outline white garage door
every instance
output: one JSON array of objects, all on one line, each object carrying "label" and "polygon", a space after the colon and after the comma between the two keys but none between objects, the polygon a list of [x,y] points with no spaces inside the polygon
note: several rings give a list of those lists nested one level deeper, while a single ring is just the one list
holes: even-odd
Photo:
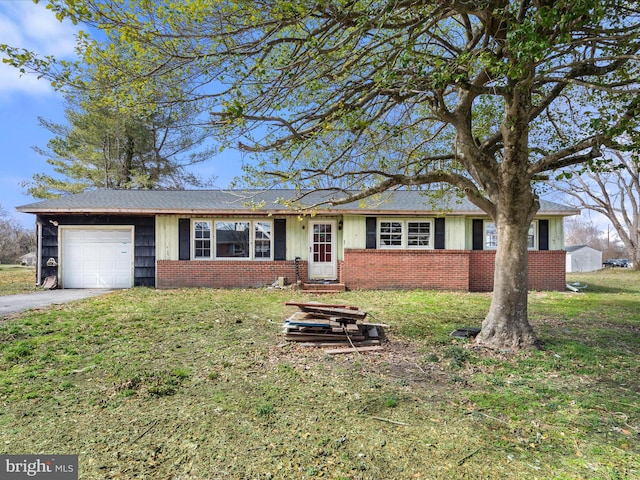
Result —
[{"label": "white garage door", "polygon": [[62,287],[67,288],[128,288],[132,286],[132,229],[65,229],[62,236],[63,245],[62,252]]}]

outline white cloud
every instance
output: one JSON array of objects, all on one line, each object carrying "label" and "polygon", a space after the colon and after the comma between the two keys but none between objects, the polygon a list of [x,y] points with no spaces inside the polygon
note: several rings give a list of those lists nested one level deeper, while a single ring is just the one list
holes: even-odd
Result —
[{"label": "white cloud", "polygon": [[[45,8],[45,2],[36,4],[31,1],[17,0],[2,0],[0,4],[0,44],[31,50],[43,56],[52,55],[58,58],[70,59],[75,53],[75,35],[80,29],[69,21],[59,22],[53,13]],[[37,95],[54,93],[47,80],[38,80],[36,75],[30,74],[21,75],[17,69],[4,64],[0,68],[0,97],[5,97],[13,93],[23,93]]]}]

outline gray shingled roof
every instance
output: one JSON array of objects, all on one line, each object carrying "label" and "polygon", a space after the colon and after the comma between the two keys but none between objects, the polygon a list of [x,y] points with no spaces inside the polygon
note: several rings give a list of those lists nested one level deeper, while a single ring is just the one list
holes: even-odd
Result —
[{"label": "gray shingled roof", "polygon": [[[49,213],[125,213],[129,214],[142,213],[154,214],[221,213],[232,214],[267,213],[294,213],[296,208],[286,202],[295,199],[301,193],[293,190],[128,190],[94,190],[76,194],[63,196],[55,199],[45,200],[16,207],[19,212],[44,214]],[[417,191],[396,191],[383,194],[365,201],[330,207],[320,206],[319,210],[328,208],[335,213],[359,213],[368,212],[382,214],[386,213],[425,214],[446,212],[450,214],[482,214],[481,210],[466,199],[434,200]],[[308,192],[296,206],[303,209],[319,205],[335,196],[335,192]],[[579,213],[577,209],[541,199],[541,208],[538,214],[553,215],[571,215]]]},{"label": "gray shingled roof", "polygon": [[587,245],[574,245],[572,246],[565,246],[564,250],[565,249],[568,252],[573,252],[584,248],[588,248],[594,250],[599,251],[598,249],[591,247]]}]

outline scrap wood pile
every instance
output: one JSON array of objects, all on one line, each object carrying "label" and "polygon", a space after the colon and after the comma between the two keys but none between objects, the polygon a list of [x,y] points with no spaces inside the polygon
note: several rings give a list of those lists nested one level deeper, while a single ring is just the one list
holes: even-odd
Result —
[{"label": "scrap wood pile", "polygon": [[381,350],[378,328],[388,326],[383,324],[364,322],[367,312],[353,306],[315,303],[305,303],[287,302],[286,305],[298,307],[298,311],[285,320],[283,330],[286,340],[296,342],[304,342],[303,345],[330,348],[326,353],[343,353]]}]

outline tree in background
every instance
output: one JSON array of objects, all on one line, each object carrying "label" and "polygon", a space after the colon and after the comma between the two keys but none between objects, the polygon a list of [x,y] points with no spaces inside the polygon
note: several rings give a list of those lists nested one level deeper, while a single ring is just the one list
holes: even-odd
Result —
[{"label": "tree in background", "polygon": [[[326,0],[322,1],[259,0],[155,2],[132,0],[126,2],[49,0],[49,7],[61,18],[67,17],[105,32],[106,41],[80,40],[83,64],[59,73],[58,67],[23,50],[4,47],[12,65],[37,72],[59,82],[81,86],[89,73],[119,92],[111,101],[138,110],[142,98],[162,98],[169,102],[201,102],[211,114],[212,133],[260,156],[248,173],[266,185],[279,184],[314,189],[338,187],[344,190],[330,202],[336,204],[366,199],[397,188],[415,188],[440,195],[449,190],[467,198],[494,220],[498,234],[492,303],[476,342],[494,348],[520,348],[538,345],[527,316],[528,265],[527,235],[539,205],[536,182],[548,172],[600,158],[602,145],[616,146],[618,136],[636,128],[640,104],[639,87],[640,15],[635,2],[608,0],[515,1],[489,0],[484,2],[399,0],[391,2]],[[606,97],[607,109],[586,113],[584,106],[595,98]],[[565,119],[573,113],[578,117],[580,128]]]},{"label": "tree in background", "polygon": [[[599,213],[609,220],[617,236],[622,243],[626,256],[632,261],[634,269],[640,269],[640,173],[637,157],[630,152],[610,151],[610,156],[615,160],[602,166],[596,170],[571,168],[569,175],[565,175],[556,185],[558,189],[568,196],[577,207]],[[605,258],[617,257],[620,248],[611,248],[610,242],[606,242],[606,248],[602,249],[605,254]]]},{"label": "tree in background", "polygon": [[41,155],[48,157],[47,161],[58,175],[35,174],[32,180],[23,184],[29,194],[36,198],[51,198],[67,193],[76,193],[93,188],[136,189],[173,189],[191,186],[202,186],[205,182],[188,171],[188,167],[211,158],[211,150],[202,147],[206,140],[206,136],[201,129],[190,126],[197,113],[188,105],[168,107],[149,114],[129,114],[86,99],[81,101],[69,101],[65,114],[68,124],[56,124],[40,118],[40,125],[55,135],[48,143],[46,149],[34,147]]},{"label": "tree in background", "polygon": [[624,252],[624,247],[616,235],[612,236],[610,231],[604,231],[593,222],[580,216],[567,218],[565,221],[565,242],[566,246],[586,245],[602,252],[604,259],[621,257],[621,252]]},{"label": "tree in background", "polygon": [[0,263],[5,264],[12,264],[19,263],[19,260],[22,255],[35,251],[35,247],[36,241],[33,229],[24,229],[17,220],[11,219],[4,209],[0,205]]}]

